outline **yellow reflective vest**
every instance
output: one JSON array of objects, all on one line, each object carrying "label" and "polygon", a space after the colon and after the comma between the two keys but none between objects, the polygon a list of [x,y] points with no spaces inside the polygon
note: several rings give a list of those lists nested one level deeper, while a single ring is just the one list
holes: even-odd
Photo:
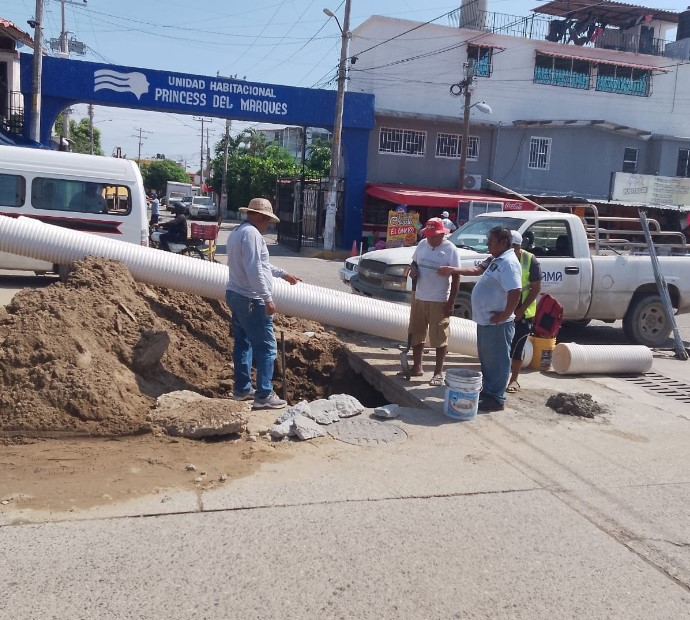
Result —
[{"label": "yellow reflective vest", "polygon": [[[520,259],[522,274],[522,287],[520,303],[523,303],[527,297],[531,288],[529,278],[532,259],[534,255],[522,249]],[[525,309],[524,316],[525,318],[529,319],[534,317],[536,313],[536,299],[531,302],[531,304]]]}]

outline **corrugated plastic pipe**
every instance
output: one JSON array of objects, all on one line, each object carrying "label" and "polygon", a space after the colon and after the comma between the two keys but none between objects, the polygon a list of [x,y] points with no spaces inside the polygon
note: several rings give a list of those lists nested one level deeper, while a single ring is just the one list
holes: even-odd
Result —
[{"label": "corrugated plastic pipe", "polygon": [[645,346],[641,345],[618,346],[614,345],[580,345],[573,343],[561,343],[556,345],[552,354],[552,368],[559,374],[609,374],[642,373],[649,371],[652,366],[653,359],[651,350]]},{"label": "corrugated plastic pipe", "polygon": [[[215,299],[224,299],[229,268],[220,264],[186,257],[155,249],[62,228],[24,217],[14,218],[0,216],[0,251],[26,256],[58,264],[69,265],[90,255],[117,260],[126,265],[135,280]],[[409,318],[409,307],[301,283],[293,286],[277,278],[274,288],[274,299],[279,313],[314,320],[325,324],[405,342]],[[448,349],[452,352],[476,356],[476,326],[473,322],[452,317]]]}]

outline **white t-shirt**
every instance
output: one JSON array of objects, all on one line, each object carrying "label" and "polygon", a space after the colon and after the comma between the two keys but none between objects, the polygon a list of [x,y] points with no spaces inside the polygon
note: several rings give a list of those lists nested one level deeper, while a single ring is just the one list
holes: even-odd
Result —
[{"label": "white t-shirt", "polygon": [[415,296],[417,300],[428,301],[447,302],[450,291],[450,277],[442,276],[437,272],[440,266],[460,267],[460,263],[456,248],[452,242],[445,240],[436,248],[431,247],[427,240],[423,239],[417,246],[412,259],[417,263],[418,269],[417,289]]},{"label": "white t-shirt", "polygon": [[442,221],[445,228],[446,228],[452,232],[456,230],[457,226],[448,218],[442,218]]},{"label": "white t-shirt", "polygon": [[[471,297],[472,305],[472,319],[479,325],[490,325],[492,314],[496,312],[504,312],[507,301],[507,293],[512,290],[521,289],[522,272],[520,263],[512,248],[492,260],[473,288]],[[513,313],[505,322],[514,318]]]}]

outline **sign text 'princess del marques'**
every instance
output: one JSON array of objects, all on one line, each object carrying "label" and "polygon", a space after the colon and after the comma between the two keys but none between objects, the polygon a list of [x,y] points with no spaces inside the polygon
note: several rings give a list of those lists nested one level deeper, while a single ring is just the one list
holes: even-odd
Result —
[{"label": "sign text 'princess del marques'", "polygon": [[273,87],[255,85],[246,83],[229,81],[175,76],[169,75],[167,87],[156,87],[154,93],[155,100],[167,103],[174,103],[196,107],[206,107],[209,103],[213,109],[222,110],[231,110],[235,107],[238,96],[241,111],[280,115],[285,115],[288,111],[288,103],[278,101]]}]

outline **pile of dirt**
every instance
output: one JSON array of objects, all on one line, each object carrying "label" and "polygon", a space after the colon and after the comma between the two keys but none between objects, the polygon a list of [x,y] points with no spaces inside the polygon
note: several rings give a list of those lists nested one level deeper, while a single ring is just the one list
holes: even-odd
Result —
[{"label": "pile of dirt", "polygon": [[595,415],[606,413],[607,408],[597,403],[590,394],[584,393],[575,393],[571,394],[565,393],[559,393],[549,397],[545,405],[562,414],[593,419]]},{"label": "pile of dirt", "polygon": [[[229,397],[232,390],[232,340],[229,309],[222,302],[135,282],[126,267],[115,261],[91,258],[78,262],[65,284],[57,283],[43,289],[26,290],[17,294],[5,310],[0,309],[0,431],[45,434],[127,435],[150,431],[146,417],[158,396],[175,390],[192,390],[209,397]],[[331,375],[344,361],[343,344],[320,324],[296,318],[275,316],[276,334],[285,333],[287,395],[291,402],[328,397]],[[279,394],[282,388],[278,366],[275,384]]]}]

